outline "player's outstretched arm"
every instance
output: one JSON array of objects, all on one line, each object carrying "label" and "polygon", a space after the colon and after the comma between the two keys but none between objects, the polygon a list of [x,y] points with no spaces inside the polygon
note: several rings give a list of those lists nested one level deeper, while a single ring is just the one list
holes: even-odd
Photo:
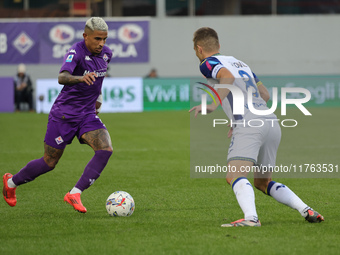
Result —
[{"label": "player's outstretched arm", "polygon": [[94,82],[96,77],[98,77],[96,73],[94,72],[88,73],[83,76],[75,76],[66,71],[62,71],[64,72],[59,73],[58,79],[58,83],[64,85],[73,85],[73,84],[85,82],[88,85],[93,85],[93,81]]},{"label": "player's outstretched arm", "polygon": [[[221,68],[218,72],[216,78],[218,79],[220,84],[233,84],[235,78],[227,68]],[[220,102],[216,95],[215,98],[216,103],[212,103],[207,105],[206,107],[207,113],[210,113],[217,109],[217,108],[220,104]],[[231,91],[225,88],[220,88],[216,90],[218,91],[217,92],[221,100],[222,101],[229,93]],[[198,113],[200,113],[202,109],[201,108],[201,104],[190,109],[189,112],[195,111],[195,117],[197,117]]]},{"label": "player's outstretched arm", "polygon": [[[198,105],[193,107],[188,111],[190,112],[195,111],[195,117],[197,117],[197,116],[202,110],[201,105]],[[206,108],[207,112],[208,113],[209,113],[213,112],[216,108],[215,109],[214,105],[209,104],[209,106],[208,104]]]}]

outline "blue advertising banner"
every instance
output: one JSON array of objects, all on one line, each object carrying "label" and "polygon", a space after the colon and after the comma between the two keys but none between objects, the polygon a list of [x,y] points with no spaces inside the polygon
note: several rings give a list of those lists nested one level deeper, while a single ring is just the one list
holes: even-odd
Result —
[{"label": "blue advertising banner", "polygon": [[[2,22],[0,28],[0,64],[16,64],[20,63],[51,64],[60,64],[68,49],[76,42],[83,40],[84,21],[70,21],[64,22],[59,21],[55,22]],[[111,61],[114,63],[145,63],[149,61],[149,21],[145,20],[137,21],[107,21],[109,28],[106,44],[113,52],[113,57]]]}]

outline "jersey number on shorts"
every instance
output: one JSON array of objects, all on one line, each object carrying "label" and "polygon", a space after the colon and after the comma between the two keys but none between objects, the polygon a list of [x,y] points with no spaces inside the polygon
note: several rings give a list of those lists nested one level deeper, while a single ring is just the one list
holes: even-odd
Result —
[{"label": "jersey number on shorts", "polygon": [[243,79],[246,84],[246,89],[248,92],[249,87],[253,87],[255,91],[253,94],[253,96],[257,98],[258,97],[259,97],[258,89],[256,85],[257,84],[254,84],[253,80],[250,75],[246,72],[242,70],[241,71],[240,69],[239,74]]}]

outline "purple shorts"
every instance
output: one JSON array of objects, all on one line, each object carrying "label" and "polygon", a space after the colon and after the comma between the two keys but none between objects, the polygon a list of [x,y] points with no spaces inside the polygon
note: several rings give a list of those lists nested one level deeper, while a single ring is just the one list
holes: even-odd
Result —
[{"label": "purple shorts", "polygon": [[100,129],[106,129],[105,125],[101,121],[99,117],[95,114],[90,114],[83,119],[79,121],[68,121],[64,120],[58,121],[54,120],[50,115],[48,121],[46,134],[45,137],[44,142],[48,145],[54,148],[59,149],[64,149],[67,144],[71,144],[74,137],[77,136],[78,140],[82,143],[81,137],[84,133],[95,130]]}]

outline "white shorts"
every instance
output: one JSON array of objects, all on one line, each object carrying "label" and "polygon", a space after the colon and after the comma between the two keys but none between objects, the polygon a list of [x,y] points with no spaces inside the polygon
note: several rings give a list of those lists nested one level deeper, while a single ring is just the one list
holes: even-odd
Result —
[{"label": "white shorts", "polygon": [[264,125],[261,127],[250,127],[248,126],[244,127],[240,125],[234,129],[229,148],[227,161],[237,160],[241,160],[250,161],[260,166],[273,167],[275,166],[277,152],[281,138],[281,129],[278,123],[273,121],[264,121]]}]

